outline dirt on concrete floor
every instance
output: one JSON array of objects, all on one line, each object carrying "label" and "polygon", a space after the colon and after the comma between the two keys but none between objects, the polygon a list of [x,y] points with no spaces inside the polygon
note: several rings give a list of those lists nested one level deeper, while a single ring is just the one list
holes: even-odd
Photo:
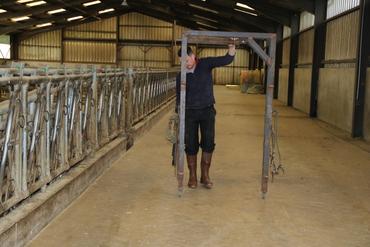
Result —
[{"label": "dirt on concrete floor", "polygon": [[277,177],[274,182],[269,184],[269,193],[265,200],[261,200],[260,187],[262,152],[264,97],[257,95],[245,95],[235,90],[228,90],[224,87],[218,85],[215,90],[217,104],[216,133],[216,149],[211,169],[211,176],[215,184],[213,190],[207,190],[201,187],[195,190],[186,189],[183,198],[177,197],[176,181],[171,163],[171,145],[164,139],[169,114],[160,121],[153,129],[140,139],[126,155],[118,161],[79,198],[35,238],[29,246],[167,246],[280,246],[285,247],[324,246],[347,247],[352,246],[365,247],[370,245],[370,154],[357,146],[333,135],[321,127],[317,120],[312,120],[299,112],[275,102],[275,107],[280,113],[279,128],[280,136],[279,141],[286,173]]}]

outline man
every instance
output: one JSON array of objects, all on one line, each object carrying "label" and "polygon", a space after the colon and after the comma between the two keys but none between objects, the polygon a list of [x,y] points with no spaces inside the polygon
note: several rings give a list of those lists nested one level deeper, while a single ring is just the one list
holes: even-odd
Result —
[{"label": "man", "polygon": [[[209,176],[209,170],[211,165],[212,155],[215,148],[215,119],[216,111],[214,107],[215,102],[213,88],[212,69],[218,67],[224,66],[232,63],[236,52],[235,45],[229,45],[228,53],[224,56],[216,57],[210,57],[199,59],[197,58],[190,47],[187,48],[186,67],[186,100],[185,123],[185,149],[189,171],[189,177],[188,186],[193,189],[197,188],[197,154],[199,150],[199,145],[202,149],[201,166],[201,176],[200,181],[206,188],[211,189],[213,184]],[[176,100],[177,106],[176,110],[178,110],[180,99],[180,80],[181,74],[178,74],[176,84],[177,96]],[[199,143],[198,133],[200,128],[201,139]],[[178,52],[178,56],[181,57],[181,48]]]}]

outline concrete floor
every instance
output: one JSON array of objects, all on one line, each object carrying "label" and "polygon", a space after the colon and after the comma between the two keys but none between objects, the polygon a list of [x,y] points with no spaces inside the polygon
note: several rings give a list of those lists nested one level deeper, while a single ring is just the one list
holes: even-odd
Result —
[{"label": "concrete floor", "polygon": [[319,122],[308,118],[303,114],[275,102],[276,108],[280,113],[280,145],[286,174],[278,177],[273,184],[269,185],[269,193],[266,200],[261,200],[260,191],[264,100],[263,96],[243,95],[237,91],[220,87],[215,88],[217,104],[216,150],[211,172],[215,185],[214,189],[208,190],[201,187],[195,190],[186,189],[183,198],[178,198],[174,171],[170,164],[170,154],[171,146],[165,141],[165,131],[169,114],[164,118],[148,133],[137,142],[133,148],[99,179],[77,200],[59,216],[31,242],[30,246],[200,246],[292,246],[296,247],[311,246],[354,246],[363,247],[370,246],[370,153],[352,142],[347,141],[330,132]]}]

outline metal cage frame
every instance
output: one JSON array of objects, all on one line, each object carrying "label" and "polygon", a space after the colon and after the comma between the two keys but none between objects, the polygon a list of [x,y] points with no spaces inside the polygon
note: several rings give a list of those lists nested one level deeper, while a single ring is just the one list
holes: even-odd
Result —
[{"label": "metal cage frame", "polygon": [[[262,198],[265,198],[268,190],[269,171],[270,139],[272,123],[272,108],[274,85],[276,46],[276,33],[261,33],[239,32],[200,31],[189,30],[183,33],[182,37],[181,70],[180,102],[179,117],[180,121],[179,123],[178,142],[176,164],[178,187],[179,196],[182,195],[184,188],[183,184],[184,176],[185,126],[186,80],[186,65],[187,47],[188,43],[222,45],[226,45],[232,42],[238,44],[242,44],[249,45],[264,61],[268,68],[267,75],[265,109],[264,130],[263,153],[263,159],[261,185]],[[262,40],[267,41],[268,53],[265,52],[255,40]]]}]

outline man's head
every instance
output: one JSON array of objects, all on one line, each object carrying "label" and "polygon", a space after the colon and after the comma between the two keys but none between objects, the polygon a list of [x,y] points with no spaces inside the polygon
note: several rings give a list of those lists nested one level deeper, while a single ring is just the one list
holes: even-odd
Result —
[{"label": "man's head", "polygon": [[[186,64],[187,69],[191,70],[192,69],[193,69],[196,63],[196,58],[194,53],[193,55],[193,52],[191,48],[192,47],[187,47],[187,51]],[[180,48],[178,52],[178,56],[181,58],[182,49]]]}]

